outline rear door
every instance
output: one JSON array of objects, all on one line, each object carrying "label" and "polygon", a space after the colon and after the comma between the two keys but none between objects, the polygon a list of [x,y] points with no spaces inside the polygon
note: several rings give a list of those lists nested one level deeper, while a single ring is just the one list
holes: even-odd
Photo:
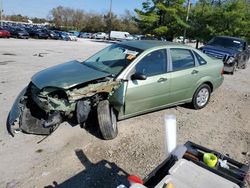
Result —
[{"label": "rear door", "polygon": [[170,65],[171,73],[171,103],[180,102],[192,98],[195,86],[198,81],[201,77],[200,67],[199,66],[192,51],[192,50],[181,48],[170,48],[170,57],[171,61]]},{"label": "rear door", "polygon": [[168,68],[167,65],[167,56],[166,49],[161,49],[150,52],[143,57],[135,66],[132,72],[137,73],[142,73],[147,76],[147,80],[129,80],[126,93],[125,106],[125,115],[129,115],[138,114],[141,112],[145,112],[165,104],[168,102],[170,93],[170,74],[167,73]]}]

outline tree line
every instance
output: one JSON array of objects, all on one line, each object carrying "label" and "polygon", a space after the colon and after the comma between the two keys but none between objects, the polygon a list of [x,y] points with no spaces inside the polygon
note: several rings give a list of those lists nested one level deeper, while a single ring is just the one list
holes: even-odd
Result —
[{"label": "tree line", "polygon": [[97,13],[86,13],[82,10],[73,10],[75,9],[59,6],[55,8],[53,8],[50,12],[50,17],[52,21],[55,25],[57,27],[61,27],[73,29],[80,31],[89,32],[106,32],[110,30],[110,26],[111,26],[113,30],[125,30],[132,33],[138,33],[139,31],[139,27],[138,29],[137,24],[133,18],[134,17],[133,13],[128,10],[125,10],[124,14],[118,16],[112,12],[107,12],[103,14]]},{"label": "tree line", "polygon": [[[36,23],[40,23],[46,21],[51,23],[56,28],[63,30],[76,30],[84,32],[107,32],[111,30],[127,31],[133,34],[150,34],[159,37],[163,37],[170,41],[175,37],[182,36],[186,34],[187,38],[195,39],[201,41],[206,41],[216,35],[220,35],[233,36],[245,38],[250,42],[250,0],[199,0],[194,2],[191,0],[145,0],[142,4],[142,9],[136,9],[132,12],[127,10],[121,15],[117,15],[112,12],[100,13],[89,13],[82,10],[59,6],[51,10],[47,19],[33,18],[31,20]],[[11,16],[6,16],[4,17],[14,21],[26,21],[30,18],[19,15],[13,15]]]},{"label": "tree line", "polygon": [[28,23],[30,19],[33,23],[43,23],[48,22],[48,20],[44,18],[40,18],[34,17],[36,18],[30,18],[27,16],[23,16],[20,14],[15,14],[11,15],[3,15],[3,20],[9,21],[20,22],[26,22]]},{"label": "tree line", "polygon": [[188,38],[194,39],[202,41],[206,41],[217,35],[222,35],[240,37],[247,39],[250,43],[250,0],[199,0],[192,4],[191,1],[179,0],[148,0],[143,2],[143,9],[135,9],[137,16],[136,20],[140,29],[145,33],[151,33],[157,36],[163,36],[169,40],[171,40],[175,37],[184,35],[185,30]]}]

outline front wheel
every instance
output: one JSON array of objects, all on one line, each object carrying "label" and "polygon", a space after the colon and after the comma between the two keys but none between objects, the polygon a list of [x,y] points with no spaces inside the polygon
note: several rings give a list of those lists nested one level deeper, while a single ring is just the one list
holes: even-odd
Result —
[{"label": "front wheel", "polygon": [[113,139],[117,136],[118,132],[116,116],[115,115],[114,110],[111,106],[110,108],[109,101],[107,100],[106,100],[99,102],[99,103],[97,107],[97,114],[99,125],[100,130],[102,135],[105,140],[109,140]]},{"label": "front wheel", "polygon": [[192,104],[195,109],[200,109],[204,108],[207,104],[209,100],[211,93],[211,88],[206,84],[202,84],[196,91],[193,97]]}]

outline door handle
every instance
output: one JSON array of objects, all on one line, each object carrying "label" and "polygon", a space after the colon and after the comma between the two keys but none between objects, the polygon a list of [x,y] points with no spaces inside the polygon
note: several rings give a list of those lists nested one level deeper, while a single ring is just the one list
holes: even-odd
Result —
[{"label": "door handle", "polygon": [[190,73],[192,74],[196,74],[200,71],[194,70]]},{"label": "door handle", "polygon": [[161,83],[167,81],[167,78],[160,78],[157,82]]}]

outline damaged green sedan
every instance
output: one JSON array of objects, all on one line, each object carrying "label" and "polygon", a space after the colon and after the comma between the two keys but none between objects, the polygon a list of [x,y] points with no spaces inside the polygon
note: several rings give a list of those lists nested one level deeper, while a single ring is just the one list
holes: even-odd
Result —
[{"label": "damaged green sedan", "polygon": [[8,130],[11,135],[20,130],[26,133],[45,135],[51,134],[62,122],[75,118],[79,124],[84,124],[88,119],[90,112],[96,111],[100,130],[104,139],[113,139],[118,135],[117,120],[121,120],[127,118],[172,106],[185,103],[192,103],[195,109],[200,109],[206,106],[209,100],[211,93],[223,83],[223,65],[222,61],[211,58],[197,50],[187,46],[168,42],[152,41],[128,41],[114,44],[102,50],[83,62],[74,61],[62,64],[49,68],[38,73],[33,76],[30,83],[18,96],[8,116],[7,125]]}]

